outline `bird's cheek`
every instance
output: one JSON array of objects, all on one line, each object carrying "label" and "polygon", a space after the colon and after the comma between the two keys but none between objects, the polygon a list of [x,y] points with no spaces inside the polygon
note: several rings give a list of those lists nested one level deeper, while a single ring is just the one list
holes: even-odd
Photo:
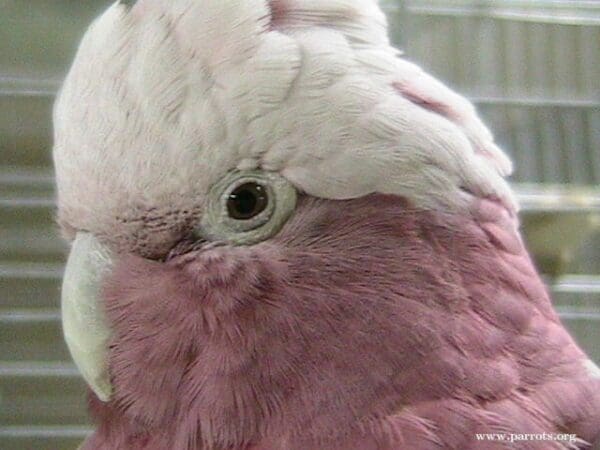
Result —
[{"label": "bird's cheek", "polygon": [[[178,292],[172,286],[181,286],[180,282],[164,271],[165,264],[135,256],[115,255],[91,233],[78,232],[74,239],[65,270],[62,289],[62,320],[64,337],[73,359],[84,379],[100,400],[109,401],[113,395],[114,379],[111,364],[115,342],[138,340],[153,334],[160,325],[165,322],[162,318],[170,316],[167,312],[156,309],[178,304],[172,298],[172,294]],[[131,330],[136,330],[137,335],[131,336]]]},{"label": "bird's cheek", "polygon": [[177,405],[173,400],[184,385],[184,378],[191,363],[196,360],[207,341],[206,327],[202,317],[202,298],[193,282],[181,266],[147,259],[133,255],[119,255],[109,274],[103,279],[101,292],[102,302],[110,328],[109,351],[108,358],[110,378],[113,388],[112,402],[119,407],[126,407],[128,414],[144,422],[158,426],[172,414]]}]

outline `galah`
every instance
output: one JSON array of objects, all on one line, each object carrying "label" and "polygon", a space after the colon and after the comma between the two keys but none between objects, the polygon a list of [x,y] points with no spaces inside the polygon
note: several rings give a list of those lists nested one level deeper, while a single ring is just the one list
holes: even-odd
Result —
[{"label": "galah", "polygon": [[[75,362],[90,387],[90,411],[97,428],[81,447],[86,450],[360,450],[517,448],[524,449],[586,448],[600,436],[600,370],[579,348],[562,325],[519,234],[517,203],[506,179],[512,167],[469,102],[401,56],[389,43],[385,17],[375,0],[140,0],[115,2],[88,30],[55,105],[55,161],[59,202],[58,221],[71,244],[62,293],[64,335]],[[480,439],[486,433],[505,437],[506,441]]]}]

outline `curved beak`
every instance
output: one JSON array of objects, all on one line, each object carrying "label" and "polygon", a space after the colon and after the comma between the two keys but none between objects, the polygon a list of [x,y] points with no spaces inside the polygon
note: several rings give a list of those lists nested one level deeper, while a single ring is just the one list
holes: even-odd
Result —
[{"label": "curved beak", "polygon": [[100,400],[107,402],[110,398],[112,391],[108,369],[108,343],[110,332],[100,298],[100,293],[102,278],[110,269],[112,262],[110,252],[90,233],[78,232],[74,241],[68,259],[63,280],[61,305],[62,311],[62,321],[64,337],[73,359],[83,377]]}]

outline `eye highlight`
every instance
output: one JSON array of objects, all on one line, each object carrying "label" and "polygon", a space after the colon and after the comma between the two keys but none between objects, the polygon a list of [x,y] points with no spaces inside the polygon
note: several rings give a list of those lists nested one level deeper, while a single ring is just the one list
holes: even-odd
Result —
[{"label": "eye highlight", "polygon": [[250,245],[266,239],[277,233],[295,209],[297,196],[296,191],[289,181],[277,173],[256,170],[258,171],[234,171],[227,174],[220,180],[212,186],[208,194],[206,206],[200,225],[197,229],[197,233],[203,238],[212,241],[219,241],[242,245]]},{"label": "eye highlight", "polygon": [[249,182],[241,185],[231,192],[227,201],[227,209],[230,217],[237,220],[248,220],[262,213],[267,207],[269,200],[267,189],[261,184],[254,182]]}]

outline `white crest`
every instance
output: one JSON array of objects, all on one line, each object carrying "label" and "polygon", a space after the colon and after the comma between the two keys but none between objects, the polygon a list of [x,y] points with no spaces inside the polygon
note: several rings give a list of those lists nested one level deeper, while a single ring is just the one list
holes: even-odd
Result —
[{"label": "white crest", "polygon": [[144,235],[140,224],[149,215],[177,214],[184,220],[201,211],[208,187],[233,168],[275,170],[290,180],[300,190],[314,196],[335,199],[353,198],[376,192],[403,195],[422,208],[466,209],[473,197],[494,197],[513,207],[514,199],[503,176],[510,172],[510,164],[478,117],[470,103],[404,59],[388,42],[385,17],[374,0],[140,0],[131,9],[117,2],[93,24],[85,36],[55,108],[55,159],[62,222],[74,228],[92,231],[100,235],[114,235],[116,225],[125,227],[139,239],[168,241],[172,230],[156,228],[151,236]]}]

